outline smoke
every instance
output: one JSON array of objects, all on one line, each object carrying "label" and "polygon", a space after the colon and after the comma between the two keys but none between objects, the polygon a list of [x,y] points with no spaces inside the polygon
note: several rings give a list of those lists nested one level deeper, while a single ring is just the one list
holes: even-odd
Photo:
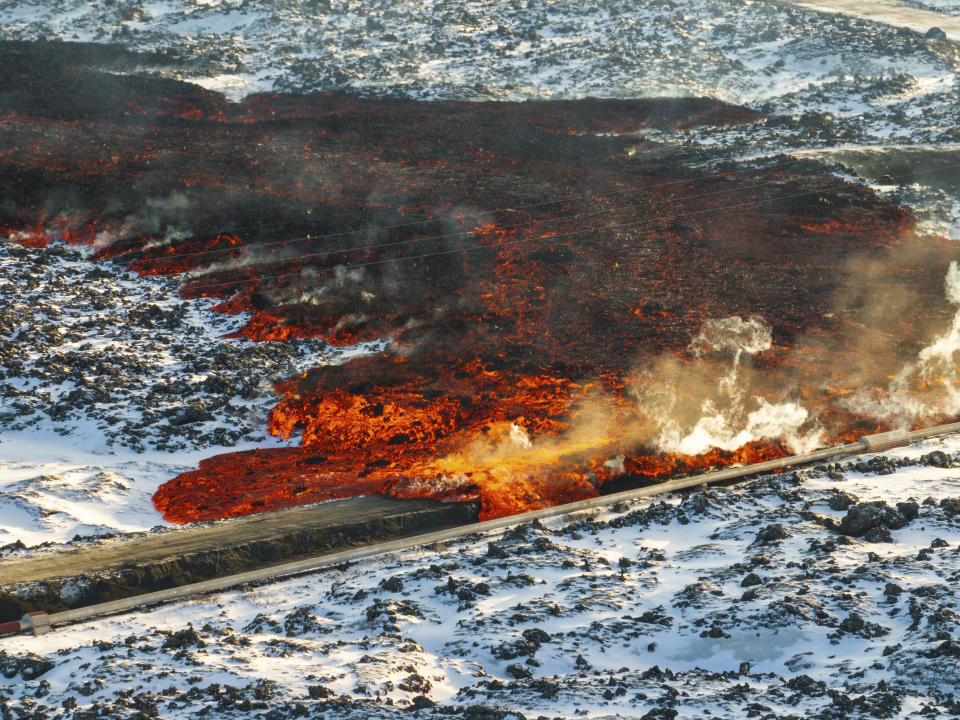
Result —
[{"label": "smoke", "polygon": [[628,391],[636,402],[638,411],[646,420],[649,428],[644,441],[662,451],[691,455],[700,454],[714,448],[731,451],[757,440],[783,440],[796,450],[801,451],[817,446],[821,441],[822,430],[806,409],[795,401],[785,400],[772,401],[764,391],[765,377],[746,360],[772,348],[772,330],[759,317],[733,317],[706,320],[688,347],[686,357],[663,356],[633,374]]},{"label": "smoke", "polygon": [[588,494],[595,493],[602,480],[624,473],[623,455],[607,463],[597,463],[597,459],[615,456],[618,438],[625,428],[618,423],[618,413],[610,399],[598,392],[590,391],[577,398],[566,429],[556,434],[541,434],[533,437],[524,426],[524,417],[490,423],[482,434],[469,442],[462,448],[431,463],[429,472],[454,481],[469,478],[483,489],[486,498],[508,498],[507,505],[515,502],[524,507],[540,507],[554,503],[544,500],[554,491],[572,482]]},{"label": "smoke", "polygon": [[567,428],[556,435],[547,434],[532,438],[518,421],[497,423],[484,436],[473,441],[462,454],[475,466],[501,468],[508,471],[512,468],[538,468],[557,464],[562,460],[566,462],[591,459],[604,452],[611,453],[614,441],[623,434],[624,428],[617,422],[618,414],[611,401],[600,393],[591,393],[578,399]]},{"label": "smoke", "polygon": [[662,422],[660,432],[654,443],[660,450],[687,455],[697,455],[714,448],[731,451],[757,440],[783,440],[794,450],[801,452],[815,448],[820,444],[821,431],[817,429],[803,431],[810,419],[808,411],[796,402],[771,403],[759,396],[753,398],[757,409],[746,412],[742,397],[728,395],[717,399],[713,398],[705,400],[701,408],[701,416],[691,429],[672,419]]},{"label": "smoke", "polygon": [[164,247],[182,241],[191,237],[191,233],[180,228],[176,228],[168,227],[162,235],[157,236],[153,239],[143,244],[141,249],[144,251],[160,247]]},{"label": "smoke", "polygon": [[298,282],[283,291],[271,295],[270,300],[276,304],[295,303],[309,305],[319,305],[330,299],[332,291],[336,290],[339,295],[354,295],[360,301],[368,303],[376,298],[375,294],[366,289],[366,273],[364,267],[352,268],[342,265],[335,265],[331,271],[321,272],[312,267],[305,267],[299,273]]},{"label": "smoke", "polygon": [[[827,315],[826,329],[796,339],[788,349],[773,347],[773,331],[758,317],[729,317],[705,320],[683,353],[648,359],[634,371],[627,389],[648,425],[640,440],[658,450],[696,456],[713,448],[731,451],[756,440],[781,441],[799,453],[843,437],[858,420],[893,427],[919,426],[956,419],[960,412],[960,263],[946,259],[956,252],[952,245],[914,236],[884,253],[852,258],[841,268],[843,279],[833,299],[834,312]],[[937,268],[945,268],[939,299],[936,290]]]},{"label": "smoke", "polygon": [[193,200],[182,191],[173,191],[168,196],[148,198],[142,207],[135,213],[127,216],[122,223],[124,233],[154,235],[159,237],[149,247],[164,245],[174,241],[190,237],[191,233],[189,229],[192,217],[196,211],[196,206]]},{"label": "smoke", "polygon": [[769,349],[772,344],[772,332],[770,327],[764,325],[761,318],[752,317],[745,321],[739,315],[720,319],[709,319],[705,321],[699,333],[690,344],[690,349],[698,358],[709,351],[732,351],[735,355],[734,365],[738,364],[742,352],[752,355]]},{"label": "smoke", "polygon": [[[284,246],[265,250],[256,245],[243,245],[234,249],[241,251],[236,257],[231,257],[200,265],[183,273],[184,279],[188,281],[214,273],[224,273],[253,266],[263,266],[278,265],[290,260],[295,260],[303,254],[303,250],[295,247]],[[304,269],[306,279],[311,280],[316,276],[316,272],[311,269]]]},{"label": "smoke", "polygon": [[846,408],[887,422],[893,425],[902,426],[960,415],[960,370],[957,363],[957,354],[960,350],[960,266],[955,260],[949,264],[944,280],[945,298],[956,308],[948,328],[934,335],[919,351],[915,360],[906,363],[894,374],[885,388],[858,392],[843,403]]},{"label": "smoke", "polygon": [[496,219],[491,213],[463,205],[457,205],[443,212],[438,212],[434,214],[442,219],[442,229],[444,246],[449,249],[473,246],[477,241],[475,228],[491,227],[496,225]]}]

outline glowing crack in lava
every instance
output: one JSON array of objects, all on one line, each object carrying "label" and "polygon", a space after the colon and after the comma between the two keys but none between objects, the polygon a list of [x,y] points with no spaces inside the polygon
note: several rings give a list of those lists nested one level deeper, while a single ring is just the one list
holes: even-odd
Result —
[{"label": "glowing crack in lava", "polygon": [[86,228],[96,220],[97,259],[114,258],[137,272],[184,276],[183,297],[219,297],[222,312],[251,314],[237,335],[266,343],[310,335],[340,346],[386,338],[384,352],[313,370],[280,384],[268,430],[282,437],[300,436],[300,447],[220,454],[161,486],[153,500],[168,520],[179,522],[220,518],[365,493],[482,501],[481,517],[504,515],[703,468],[780,457],[793,447],[845,438],[888,425],[957,413],[925,389],[953,386],[949,368],[926,371],[950,352],[930,341],[954,316],[953,295],[942,290],[951,249],[944,239],[915,237],[911,213],[809,164],[704,172],[632,132],[758,121],[753,112],[705,99],[595,100],[513,103],[423,102],[328,95],[251,97],[238,105],[180,82],[95,75],[85,51],[38,58],[35,46],[5,48],[23,73],[54,76],[57,97],[43,97],[44,83],[8,87],[0,108],[22,142],[2,146],[0,175],[14,190],[0,220],[13,234],[39,227]]}]

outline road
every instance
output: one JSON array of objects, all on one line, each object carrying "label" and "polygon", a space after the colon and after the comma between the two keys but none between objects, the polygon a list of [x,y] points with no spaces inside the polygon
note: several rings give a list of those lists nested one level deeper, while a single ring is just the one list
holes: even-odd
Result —
[{"label": "road", "polygon": [[[277,562],[293,556],[311,554],[361,541],[385,540],[410,534],[428,532],[475,521],[478,508],[469,504],[442,503],[428,500],[396,500],[377,495],[371,495],[293,508],[223,521],[207,526],[191,527],[16,561],[0,562],[0,589],[15,583],[39,581],[138,566],[156,568],[181,563],[186,558],[197,558],[200,565],[220,565],[204,575],[218,574],[226,563],[234,570]],[[218,554],[230,557],[225,561]]]},{"label": "road", "polygon": [[885,24],[912,29],[922,33],[933,27],[940,27],[950,40],[960,42],[960,16],[910,7],[896,0],[809,0],[782,0],[786,3],[809,9],[826,12],[839,13]]},{"label": "road", "polygon": [[[878,453],[960,431],[959,422],[912,431],[900,430],[873,434],[851,443],[746,466],[733,467],[502,518],[477,522],[478,503],[444,503],[427,500],[400,501],[377,496],[367,496],[268,513],[169,533],[21,561],[0,564],[0,623],[18,620],[23,612],[38,611],[43,620],[31,620],[33,630],[128,610],[144,604],[166,602],[197,593],[209,592],[342,564],[422,545],[440,544],[464,535],[501,529],[511,525],[587,511],[628,500],[632,501],[704,486],[740,481],[753,475],[865,453]],[[3,593],[4,584],[93,573],[97,569],[122,568],[119,581],[100,579],[93,592],[75,602],[41,593],[26,599]],[[147,562],[146,573],[128,582],[129,562]],[[261,568],[243,573],[235,568],[237,558],[245,562],[258,561]],[[270,563],[247,550],[264,547],[274,553]],[[5,632],[20,632],[25,628],[21,623],[11,623]],[[169,570],[187,567],[187,572],[178,574]],[[65,610],[66,604],[88,606]],[[282,562],[298,554],[302,559]],[[216,562],[218,557],[232,562]]]}]

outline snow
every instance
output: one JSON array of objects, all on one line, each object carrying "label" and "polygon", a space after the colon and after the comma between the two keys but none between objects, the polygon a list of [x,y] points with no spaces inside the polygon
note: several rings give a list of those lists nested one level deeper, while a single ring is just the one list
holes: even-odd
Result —
[{"label": "snow", "polygon": [[[648,717],[760,716],[851,717],[957,712],[957,656],[941,645],[957,635],[960,526],[941,503],[960,498],[960,469],[913,464],[886,475],[849,466],[776,476],[743,486],[628,507],[458,542],[443,552],[410,551],[334,570],[60,629],[49,636],[0,640],[0,713],[57,717],[76,708],[114,718],[156,713],[172,718],[245,716],[252,710],[296,716],[298,705],[331,717],[408,717],[410,703],[421,694],[445,706],[422,716],[468,716],[465,708],[478,705],[535,716]],[[380,1],[153,0],[105,4],[0,0],[0,37],[119,41],[139,50],[176,50],[180,62],[157,70],[239,99],[258,90],[332,90],[471,100],[704,94],[753,107],[773,119],[825,114],[832,122],[808,127],[766,121],[735,128],[644,131],[637,139],[697,151],[703,162],[772,162],[783,154],[840,163],[845,173],[918,210],[922,229],[960,238],[960,188],[944,182],[891,183],[873,175],[870,166],[885,155],[945,167],[960,147],[960,58],[954,43],[932,43],[888,25],[761,0],[543,1]],[[246,319],[215,314],[206,301],[180,301],[175,280],[129,276],[113,265],[96,274],[82,252],[56,245],[45,251],[0,244],[0,284],[15,324],[0,340],[17,346],[4,362],[0,402],[0,542],[62,543],[78,535],[144,531],[162,522],[149,499],[158,484],[218,452],[284,444],[264,432],[265,414],[274,401],[268,381],[379,348],[374,344],[335,352],[321,343],[254,344],[221,338]],[[839,491],[890,504],[930,498],[917,519],[891,532],[893,543],[849,539],[829,526],[845,516],[829,504]],[[209,412],[205,420],[178,426],[162,413],[192,401]],[[892,457],[916,459],[936,449],[957,455],[960,438],[899,450]],[[169,331],[127,320],[154,306],[175,320]],[[551,637],[511,659],[510,644],[537,627]],[[95,369],[75,377],[56,368],[65,353],[77,354]],[[960,16],[956,0],[909,0],[912,5]],[[26,678],[20,661],[33,655],[53,663],[43,674]],[[175,632],[191,624],[206,645],[177,647]],[[784,525],[786,539],[759,543],[757,532],[773,524]],[[205,368],[196,347],[216,348],[226,361]],[[223,375],[228,391],[202,389],[211,375]],[[752,598],[741,584],[750,571],[761,579]],[[854,611],[867,624],[858,631],[841,627]],[[133,358],[143,366],[133,374],[122,367]],[[900,595],[886,595],[887,582],[903,587]],[[166,391],[143,401],[147,386]],[[239,395],[228,390],[260,377]]]},{"label": "snow", "polygon": [[[195,468],[201,459],[223,452],[291,444],[266,433],[266,417],[276,398],[270,382],[289,378],[317,365],[340,362],[382,349],[382,344],[370,343],[339,349],[311,340],[272,344],[222,338],[245,323],[247,315],[227,316],[212,310],[213,300],[181,301],[176,279],[137,277],[111,265],[99,266],[86,259],[90,249],[55,243],[47,248],[27,248],[7,242],[0,244],[0,290],[7,298],[0,320],[0,349],[5,353],[0,398],[0,545],[20,541],[28,545],[65,542],[76,536],[147,530],[164,523],[150,501],[157,487],[178,474]],[[199,408],[198,416],[184,420],[182,413],[187,406]]]},{"label": "snow", "polygon": [[0,24],[6,37],[58,37],[85,40],[113,39],[141,49],[181,48],[191,55],[196,69],[180,68],[182,76],[229,92],[233,98],[258,87],[288,89],[345,89],[433,97],[511,98],[602,95],[720,94],[736,102],[756,102],[793,93],[808,93],[845,76],[911,75],[942,78],[953,86],[952,68],[944,67],[945,52],[924,46],[908,47],[894,29],[769,2],[684,0],[680,2],[530,3],[525,10],[509,2],[354,2],[316,3],[152,2],[141,5],[144,14],[113,12],[75,1],[42,6],[27,0],[0,1]]},{"label": "snow", "polygon": [[200,77],[192,80],[198,85],[206,89],[221,93],[231,100],[238,101],[249,95],[269,91],[272,87],[269,78],[269,72],[259,73],[224,73],[210,77]]},{"label": "snow", "polygon": [[[760,162],[783,153],[839,160],[856,172],[861,157],[938,151],[955,153],[958,146],[958,57],[956,51],[884,25],[770,3],[733,0],[626,3],[528,3],[525,9],[508,2],[274,3],[226,0],[178,2],[155,0],[110,8],[67,0],[50,4],[0,0],[0,37],[113,39],[142,50],[177,49],[184,60],[177,68],[160,69],[239,98],[251,91],[269,89],[338,89],[460,99],[707,94],[749,104],[770,115],[825,113],[834,119],[831,132],[779,129],[766,121],[736,128],[692,129],[674,135],[647,131],[647,139],[669,146],[698,148],[717,161],[734,159]],[[282,367],[243,343],[218,339],[244,319],[213,314],[203,303],[176,303],[174,282],[151,278],[90,278],[54,296],[51,283],[36,276],[44,302],[20,304],[32,324],[68,326],[76,338],[26,352],[24,360],[57,364],[59,355],[82,353],[97,361],[111,355],[148,362],[151,370],[112,400],[91,397],[81,413],[65,408],[66,398],[99,384],[93,376],[71,378],[54,371],[39,379],[26,370],[7,373],[0,409],[0,432],[56,432],[51,442],[111,453],[120,450],[161,451],[158,459],[142,466],[126,458],[117,474],[109,458],[77,466],[68,484],[88,488],[93,506],[76,517],[62,518],[64,504],[43,495],[54,515],[0,524],[0,542],[18,537],[63,539],[74,529],[104,531],[142,527],[157,520],[150,511],[105,513],[92,507],[141,503],[151,485],[192,462],[173,455],[179,450],[217,451],[274,442],[263,433],[264,418],[273,400],[269,387],[247,388],[258,397],[221,397],[217,401],[244,411],[215,411],[210,421],[179,427],[153,416],[192,401],[207,405],[204,391],[178,398],[177,377],[196,387],[213,373],[171,349],[181,338],[248,357],[225,375],[238,384],[252,362],[271,364],[273,378],[292,375],[314,364],[336,360],[325,347],[282,345],[288,356]],[[922,229],[948,234],[960,225],[957,189],[886,184],[868,177],[879,191],[918,210]],[[108,306],[124,296],[129,304],[183,314],[183,324],[158,344],[153,328],[128,337],[108,311],[90,311],[94,293]],[[700,449],[708,443],[737,444],[742,436],[722,418],[724,434],[705,426],[700,439],[677,437],[674,446]],[[749,407],[744,414],[762,429],[770,417],[802,425],[801,407]],[[49,277],[81,279],[88,270],[82,259],[56,256]],[[17,469],[18,481],[70,472],[65,465],[39,462]],[[19,519],[30,514],[31,501],[18,488],[0,498]],[[150,408],[135,399],[157,385],[170,390],[162,408]],[[100,324],[86,332],[75,325],[92,317]],[[66,411],[55,419],[44,414],[52,405]],[[81,299],[76,288],[84,283],[93,287]],[[0,465],[2,478],[13,472]]]},{"label": "snow", "polygon": [[[960,498],[960,462],[896,466],[941,451],[945,458],[960,456],[960,436],[899,450],[869,471],[858,457],[832,478],[815,469],[763,478],[740,486],[645,502],[462,538],[443,551],[409,550],[318,573],[63,628],[49,635],[0,641],[6,651],[54,660],[55,667],[36,680],[0,679],[0,698],[7,697],[13,709],[59,705],[62,698],[75,696],[81,708],[116,708],[118,687],[162,709],[164,717],[185,718],[214,709],[231,712],[225,691],[250,701],[266,697],[282,718],[295,716],[297,702],[344,717],[400,717],[419,694],[439,704],[436,718],[474,704],[534,716],[637,717],[657,706],[675,709],[681,718],[742,716],[757,702],[776,715],[828,716],[846,701],[855,704],[840,717],[871,717],[870,703],[892,703],[894,715],[927,706],[950,707],[958,658],[933,652],[958,630],[955,580],[960,572],[960,523],[939,503]],[[916,499],[920,516],[893,532],[891,543],[848,538],[829,527],[845,515],[830,505],[840,492],[890,504]],[[179,645],[171,634],[190,626],[205,645]],[[757,533],[775,523],[783,527],[783,539],[762,541]],[[758,575],[758,583],[744,588],[749,573]]]}]

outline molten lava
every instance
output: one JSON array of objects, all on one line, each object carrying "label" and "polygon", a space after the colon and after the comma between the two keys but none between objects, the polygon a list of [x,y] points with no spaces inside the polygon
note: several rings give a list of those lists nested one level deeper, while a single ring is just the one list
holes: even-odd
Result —
[{"label": "molten lava", "polygon": [[[664,362],[693,363],[691,340],[708,319],[759,316],[771,327],[772,342],[743,368],[768,379],[755,393],[773,402],[792,392],[817,413],[827,439],[841,438],[841,427],[873,431],[879,424],[834,402],[856,387],[835,365],[851,323],[867,324],[865,296],[851,281],[866,258],[889,254],[914,241],[910,211],[882,201],[868,189],[808,167],[743,168],[705,175],[651,152],[631,132],[757,121],[756,113],[703,98],[509,103],[422,102],[322,94],[306,96],[256,95],[236,104],[183,82],[96,74],[85,45],[48,56],[30,44],[0,47],[0,59],[12,72],[0,82],[0,113],[20,141],[0,144],[0,177],[14,190],[0,213],[0,226],[29,240],[71,232],[98,246],[97,259],[111,258],[142,274],[183,275],[185,298],[215,297],[222,312],[251,314],[238,336],[266,343],[313,336],[339,346],[387,338],[384,352],[313,370],[280,384],[268,430],[286,439],[299,434],[301,447],[226,453],[160,486],[153,501],[175,523],[213,519],[366,493],[481,501],[483,517],[494,517],[596,495],[606,489],[722,465],[770,459],[788,453],[782,436],[689,456],[655,451],[652,421],[636,401],[635,377],[658,379]],[[952,311],[941,299],[942,268],[926,260],[903,257],[915,298],[941,320]]]}]

